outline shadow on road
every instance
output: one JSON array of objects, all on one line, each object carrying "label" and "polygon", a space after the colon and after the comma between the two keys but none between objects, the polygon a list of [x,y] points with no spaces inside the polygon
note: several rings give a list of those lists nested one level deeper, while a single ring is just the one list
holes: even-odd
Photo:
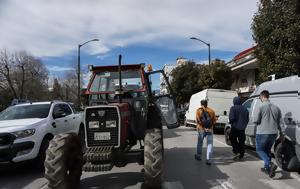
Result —
[{"label": "shadow on road", "polygon": [[81,180],[80,188],[85,189],[120,189],[135,185],[143,182],[143,177],[141,173],[137,172],[125,172],[121,173],[115,173],[98,175],[93,177],[86,178]]},{"label": "shadow on road", "polygon": [[9,189],[21,189],[25,187],[29,184],[34,180],[43,177],[43,172],[40,171],[35,168],[34,163],[35,162],[30,161],[26,162],[25,162],[13,164],[0,164],[0,189],[2,188]]},{"label": "shadow on road", "polygon": [[[228,151],[228,147],[214,147],[213,160],[213,164],[210,166],[205,164],[205,153],[207,149],[203,148],[203,154],[202,161],[196,161],[194,158],[195,148],[174,148],[165,150],[165,182],[173,182],[180,181],[185,189],[197,189],[199,188],[204,189],[208,188],[217,187],[221,185],[229,179],[228,175],[220,170],[217,166],[228,165],[233,163],[237,163],[233,160],[233,155]],[[245,161],[257,161],[252,158],[248,158],[246,157]]]}]

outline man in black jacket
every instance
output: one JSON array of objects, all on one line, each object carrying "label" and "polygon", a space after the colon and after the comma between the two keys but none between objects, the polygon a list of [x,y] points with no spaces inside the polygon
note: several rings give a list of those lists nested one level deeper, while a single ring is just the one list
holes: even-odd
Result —
[{"label": "man in black jacket", "polygon": [[247,109],[241,104],[241,99],[238,97],[234,97],[233,102],[234,106],[231,107],[229,115],[229,122],[231,125],[230,139],[233,149],[233,153],[237,155],[238,153],[239,155],[234,159],[242,159],[244,156],[245,148],[244,150],[245,138],[245,130],[249,120],[249,113]]}]

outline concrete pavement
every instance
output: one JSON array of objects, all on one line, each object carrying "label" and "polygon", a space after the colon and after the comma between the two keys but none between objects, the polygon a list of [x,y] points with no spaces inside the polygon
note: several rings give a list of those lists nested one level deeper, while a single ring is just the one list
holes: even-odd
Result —
[{"label": "concrete pavement", "polygon": [[[231,152],[231,148],[225,144],[223,135],[214,135],[214,141],[213,164],[210,166],[206,165],[204,161],[198,161],[194,160],[195,147],[197,138],[197,134],[194,128],[190,128],[181,127],[173,130],[164,130],[165,163],[164,166],[164,181],[163,188],[174,189],[190,189],[223,188],[227,189],[232,188],[240,189],[282,188],[286,189],[295,188],[299,188],[300,184],[300,179],[298,175],[285,172],[279,170],[275,178],[271,179],[259,170],[263,166],[263,162],[258,159],[254,151],[248,150],[245,156],[245,160],[237,162],[232,160],[233,156]],[[123,188],[130,189],[135,189],[140,188],[143,178],[141,172],[142,166],[135,164],[130,164],[123,168],[113,168],[113,170],[105,173],[83,173],[81,180],[81,189],[119,189]],[[34,170],[31,162],[10,166],[0,166],[0,189],[17,189],[21,188],[32,189],[41,188],[46,182],[42,174]],[[205,149],[203,149],[203,159],[205,159]]]}]

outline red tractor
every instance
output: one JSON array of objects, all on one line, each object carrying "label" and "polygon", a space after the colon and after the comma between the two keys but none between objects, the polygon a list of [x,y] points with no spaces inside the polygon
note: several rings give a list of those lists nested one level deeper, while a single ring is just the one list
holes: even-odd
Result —
[{"label": "red tractor", "polygon": [[144,176],[144,184],[145,188],[160,188],[162,183],[163,163],[163,136],[162,127],[164,123],[169,128],[175,128],[179,126],[177,116],[176,105],[173,94],[166,76],[162,70],[145,72],[145,64],[121,65],[121,54],[119,60],[119,65],[113,66],[105,66],[89,67],[93,74],[85,94],[89,95],[89,105],[85,109],[85,135],[78,136],[75,134],[61,134],[54,137],[49,146],[46,154],[45,167],[45,177],[48,181],[48,188],[62,189],[69,188],[78,188],[80,183],[80,177],[83,171],[89,172],[110,171],[114,166],[123,168],[126,164],[136,162],[144,166],[143,172]]}]

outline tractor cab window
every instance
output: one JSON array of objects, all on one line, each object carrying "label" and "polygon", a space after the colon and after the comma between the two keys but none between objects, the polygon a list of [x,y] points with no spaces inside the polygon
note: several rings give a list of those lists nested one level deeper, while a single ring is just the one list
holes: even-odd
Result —
[{"label": "tractor cab window", "polygon": [[[115,92],[118,88],[119,90],[119,72],[117,71],[105,71],[101,72],[97,72],[92,82],[90,89],[91,92]],[[142,89],[143,89],[143,85],[140,72],[139,70],[127,70],[121,72],[122,78],[122,87],[124,91],[138,91]]]}]

